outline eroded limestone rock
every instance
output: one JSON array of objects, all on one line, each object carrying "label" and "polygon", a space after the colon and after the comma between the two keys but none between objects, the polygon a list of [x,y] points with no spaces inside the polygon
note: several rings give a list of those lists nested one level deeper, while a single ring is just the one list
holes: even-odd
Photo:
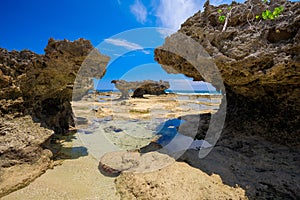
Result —
[{"label": "eroded limestone rock", "polygon": [[[209,60],[213,61],[218,68],[224,82],[227,101],[227,113],[226,120],[228,127],[243,129],[244,134],[257,134],[276,142],[288,144],[300,144],[300,135],[298,129],[300,101],[299,103],[300,56],[300,2],[272,1],[268,4],[258,1],[248,1],[244,4],[234,3],[229,7],[232,11],[226,30],[222,31],[224,24],[218,20],[219,14],[218,9],[227,12],[229,5],[212,6],[206,3],[204,12],[199,12],[182,24],[181,28],[178,33],[170,36],[162,47],[155,50],[155,58],[168,73],[182,73],[197,80],[204,80],[213,84],[218,89],[220,85],[218,80],[214,80],[214,74],[204,77],[190,62],[178,55],[166,50],[172,48],[182,50],[181,40],[175,40],[179,33],[188,36],[203,47],[204,55],[209,55]],[[256,20],[255,16],[267,9],[271,10],[280,5],[284,7],[283,13],[273,20]],[[203,59],[199,63],[204,65],[203,69],[210,71],[212,67]]]},{"label": "eroded limestone rock", "polygon": [[245,195],[245,191],[238,187],[230,187],[223,184],[221,178],[217,175],[212,175],[210,176],[195,168],[190,167],[187,163],[175,162],[159,170],[146,173],[124,172],[119,176],[117,177],[116,182],[117,190],[121,197],[121,199],[145,199],[149,200],[156,199],[168,199],[172,200],[183,199],[191,200],[198,199],[234,199],[241,200],[248,199]]},{"label": "eroded limestone rock", "polygon": [[52,153],[45,146],[53,133],[64,134],[68,132],[70,126],[74,125],[70,101],[72,100],[73,89],[73,85],[78,71],[83,64],[90,67],[82,70],[83,79],[76,79],[83,82],[80,92],[75,93],[80,96],[88,91],[91,86],[87,80],[91,72],[97,72],[99,79],[105,74],[105,68],[109,58],[105,56],[101,55],[99,51],[93,50],[93,46],[89,41],[82,39],[71,42],[67,40],[58,41],[50,39],[45,50],[45,55],[39,55],[28,50],[18,51],[9,51],[0,48],[0,159],[0,197],[21,187],[23,187],[31,181],[42,174],[51,164]]},{"label": "eroded limestone rock", "polygon": [[165,81],[155,81],[149,80],[143,81],[129,82],[122,80],[114,80],[110,82],[116,85],[114,86],[119,90],[120,90],[122,94],[121,97],[122,99],[126,99],[130,97],[129,92],[130,90],[134,90],[132,98],[133,97],[143,98],[144,93],[145,94],[158,95],[165,94],[165,90],[169,88],[170,86],[169,82]]}]

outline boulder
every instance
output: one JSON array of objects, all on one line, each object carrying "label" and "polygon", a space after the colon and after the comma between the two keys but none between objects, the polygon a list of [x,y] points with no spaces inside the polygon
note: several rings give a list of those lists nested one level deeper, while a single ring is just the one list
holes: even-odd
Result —
[{"label": "boulder", "polygon": [[123,172],[116,180],[116,184],[117,190],[121,197],[121,199],[143,199],[147,200],[158,199],[168,199],[172,200],[183,199],[189,200],[200,199],[229,199],[244,200],[248,199],[245,195],[245,191],[237,186],[235,187],[231,187],[223,184],[221,178],[217,175],[214,174],[210,176],[195,168],[190,167],[187,163],[173,162],[161,169],[154,171],[145,173],[127,172]]},{"label": "boulder", "polygon": [[130,97],[129,92],[131,90],[133,90],[133,96],[131,97],[138,98],[143,98],[144,93],[145,94],[156,95],[166,94],[165,90],[169,88],[170,86],[169,82],[165,81],[154,81],[150,80],[142,81],[129,82],[122,80],[112,80],[111,83],[115,84],[116,88],[121,91],[121,99],[126,99]]}]

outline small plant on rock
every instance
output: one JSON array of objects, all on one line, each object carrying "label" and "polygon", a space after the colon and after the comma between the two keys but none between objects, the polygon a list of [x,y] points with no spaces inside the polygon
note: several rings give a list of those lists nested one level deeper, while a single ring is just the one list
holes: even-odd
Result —
[{"label": "small plant on rock", "polygon": [[269,10],[268,9],[263,12],[262,13],[262,18],[265,20],[273,20],[279,16],[283,12],[284,8],[283,6],[279,6],[279,7],[274,8],[274,11],[273,12]]},{"label": "small plant on rock", "polygon": [[219,22],[224,23],[224,25],[222,31],[222,32],[226,30],[227,24],[230,17],[231,16],[232,8],[231,6],[227,7],[226,17],[224,12],[224,15],[223,13],[222,15],[223,11],[222,9],[218,9],[219,16],[218,18]]},{"label": "small plant on rock", "polygon": [[219,20],[222,24],[224,22],[226,18],[225,15],[222,15],[218,17]]}]

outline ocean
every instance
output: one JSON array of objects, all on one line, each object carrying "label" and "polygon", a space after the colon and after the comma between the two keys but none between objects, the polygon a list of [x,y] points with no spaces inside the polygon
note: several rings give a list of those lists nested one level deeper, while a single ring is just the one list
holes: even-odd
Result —
[{"label": "ocean", "polygon": [[[222,95],[222,93],[214,90],[213,91],[203,90],[166,90],[166,93],[173,93],[185,95],[198,95],[196,94],[201,95]],[[121,92],[118,90],[95,90],[98,92]],[[92,90],[91,92],[93,92]]]}]

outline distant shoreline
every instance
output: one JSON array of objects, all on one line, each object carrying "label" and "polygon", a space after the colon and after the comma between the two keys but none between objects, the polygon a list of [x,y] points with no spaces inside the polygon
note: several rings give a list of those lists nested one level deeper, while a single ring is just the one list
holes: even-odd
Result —
[{"label": "distant shoreline", "polygon": [[[186,95],[222,95],[222,93],[216,91],[200,90],[166,90],[166,93],[169,94]],[[118,90],[95,90],[100,93],[109,92],[117,93],[121,91]]]}]

